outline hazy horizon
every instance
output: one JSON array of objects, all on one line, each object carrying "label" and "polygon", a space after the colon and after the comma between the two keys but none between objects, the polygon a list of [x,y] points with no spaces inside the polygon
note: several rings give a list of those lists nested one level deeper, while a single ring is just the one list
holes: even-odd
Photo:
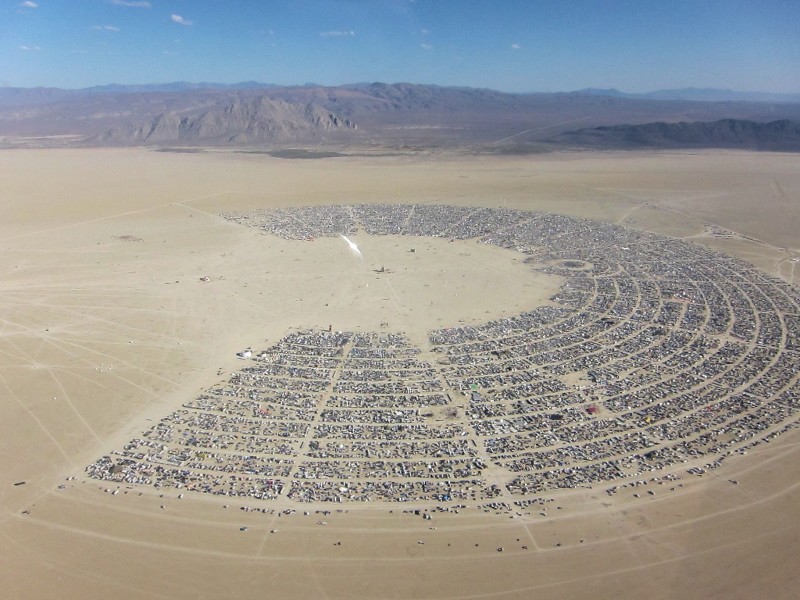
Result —
[{"label": "hazy horizon", "polygon": [[800,5],[779,2],[669,3],[615,1],[603,3],[580,1],[563,4],[544,2],[430,2],[426,0],[390,0],[363,2],[344,0],[302,0],[264,6],[243,2],[110,0],[76,3],[64,0],[12,1],[0,3],[0,85],[8,87],[55,87],[74,89],[113,84],[125,85],[181,81],[230,83],[256,81],[285,86],[314,82],[325,86],[377,81],[485,88],[517,93],[572,91],[587,88],[614,88],[631,94],[665,89],[702,88],[787,94],[800,93],[800,38],[793,27],[800,17]]},{"label": "hazy horizon", "polygon": [[61,89],[71,91],[81,91],[102,88],[121,88],[175,86],[184,85],[189,89],[204,89],[204,85],[211,87],[218,86],[225,89],[254,89],[262,86],[266,89],[273,87],[279,88],[308,87],[315,86],[337,88],[379,84],[393,86],[405,85],[484,90],[513,94],[557,94],[587,92],[609,92],[632,96],[672,92],[710,92],[749,95],[799,96],[800,92],[779,92],[768,89],[747,90],[704,86],[690,86],[671,88],[658,88],[635,91],[608,86],[584,86],[572,89],[507,91],[489,87],[454,84],[423,83],[416,81],[393,81],[385,80],[363,81],[350,81],[326,84],[310,81],[300,83],[282,84],[269,81],[251,80],[221,81],[174,79],[176,80],[144,81],[136,81],[125,83],[113,81],[86,86],[72,87],[40,85],[32,86],[14,86],[4,82],[0,84],[0,89]]}]

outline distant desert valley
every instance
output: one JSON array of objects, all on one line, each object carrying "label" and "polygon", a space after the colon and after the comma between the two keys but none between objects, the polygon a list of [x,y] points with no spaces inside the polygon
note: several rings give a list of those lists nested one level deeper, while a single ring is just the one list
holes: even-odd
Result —
[{"label": "distant desert valley", "polygon": [[235,85],[176,83],[157,85],[102,86],[80,89],[0,87],[0,147],[129,146],[200,148],[206,145],[274,151],[287,148],[374,151],[446,149],[479,154],[522,154],[581,149],[623,149],[724,148],[781,151],[800,151],[800,99],[797,95],[745,93],[708,89],[663,90],[646,94],[627,94],[614,90],[585,89],[574,92],[515,94],[483,89],[400,83],[395,84],[373,83],[332,87],[311,84],[290,87],[246,82]]},{"label": "distant desert valley", "polygon": [[174,84],[79,90],[0,88],[2,328],[0,332],[0,483],[3,598],[533,598],[791,598],[797,585],[800,370],[800,127],[800,102],[791,97],[734,97],[705,89],[636,96],[609,90],[530,95],[406,84],[277,87]]}]

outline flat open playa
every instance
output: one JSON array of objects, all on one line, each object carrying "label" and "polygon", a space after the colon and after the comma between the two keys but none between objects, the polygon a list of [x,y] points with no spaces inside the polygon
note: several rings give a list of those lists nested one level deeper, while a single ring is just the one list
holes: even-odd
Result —
[{"label": "flat open playa", "polygon": [[355,258],[341,239],[290,242],[222,218],[221,213],[313,205],[404,204],[488,207],[543,211],[627,226],[696,243],[738,257],[790,284],[799,284],[800,155],[728,152],[556,154],[521,157],[479,157],[450,155],[351,157],[292,160],[229,152],[178,153],[91,149],[0,151],[3,201],[0,205],[0,507],[0,578],[6,598],[535,598],[792,598],[800,582],[796,562],[800,518],[798,430],[794,429],[705,473],[608,495],[604,486],[553,493],[548,506],[513,510],[470,507],[420,518],[399,502],[305,505],[284,499],[255,501],[100,481],[86,477],[85,468],[242,367],[235,352],[270,347],[288,332],[308,329],[357,331],[402,330],[420,346],[430,329],[480,323],[546,305],[562,282],[554,275],[530,274],[517,252],[444,239],[354,235],[364,259]]}]

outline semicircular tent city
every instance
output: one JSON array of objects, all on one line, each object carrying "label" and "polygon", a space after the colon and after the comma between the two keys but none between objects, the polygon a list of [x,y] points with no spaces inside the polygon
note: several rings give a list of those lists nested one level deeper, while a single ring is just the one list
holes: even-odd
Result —
[{"label": "semicircular tent city", "polygon": [[796,289],[735,259],[689,243],[641,231],[569,217],[513,210],[422,205],[309,206],[224,215],[228,219],[300,243],[320,237],[349,237],[361,231],[369,235],[428,236],[496,245],[519,252],[531,270],[561,277],[561,288],[546,306],[479,324],[430,331],[424,348],[400,331],[293,331],[271,346],[256,349],[244,368],[183,405],[125,445],[86,467],[91,478],[222,495],[304,502],[391,501],[425,502],[508,501],[522,506],[556,490],[602,486],[608,493],[646,478],[670,479],[681,473],[711,469],[796,425],[800,396],[800,300]]}]

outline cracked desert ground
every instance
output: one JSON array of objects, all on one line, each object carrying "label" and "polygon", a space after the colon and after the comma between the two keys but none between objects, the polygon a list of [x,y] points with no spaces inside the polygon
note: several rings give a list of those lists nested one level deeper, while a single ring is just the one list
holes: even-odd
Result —
[{"label": "cracked desert ground", "polygon": [[[243,365],[234,355],[245,347],[267,348],[288,331],[307,328],[374,329],[383,321],[403,323],[413,339],[434,327],[485,321],[546,302],[551,284],[515,276],[521,267],[499,249],[465,255],[419,240],[419,255],[437,256],[437,263],[399,272],[392,293],[370,292],[341,241],[288,242],[224,220],[218,214],[259,208],[328,204],[440,204],[517,208],[585,217],[690,240],[737,256],[797,286],[800,281],[800,155],[723,152],[558,154],[523,157],[478,157],[441,154],[290,160],[229,152],[180,153],[92,150],[9,150],[0,152],[0,507],[0,598],[87,598],[795,598],[798,587],[800,440],[796,429],[700,477],[685,477],[679,490],[636,498],[630,493],[607,496],[602,487],[553,494],[561,510],[518,514],[470,508],[422,519],[396,503],[348,503],[329,506],[324,526],[312,508],[295,502],[221,498],[143,486],[118,486],[88,478],[83,469]],[[383,241],[362,239],[364,257],[381,256],[399,271],[400,260]],[[242,512],[242,505],[275,509],[273,513]]]}]

